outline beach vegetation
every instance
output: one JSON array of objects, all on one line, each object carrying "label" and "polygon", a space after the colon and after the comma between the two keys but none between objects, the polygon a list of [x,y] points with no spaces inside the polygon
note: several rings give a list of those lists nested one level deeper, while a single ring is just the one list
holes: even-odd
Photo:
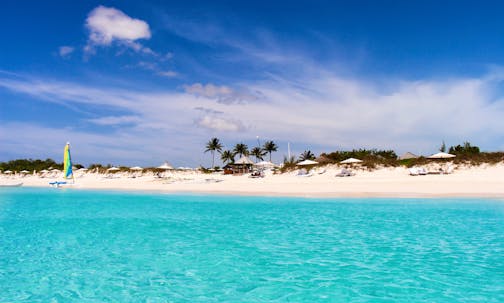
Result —
[{"label": "beach vegetation", "polygon": [[240,158],[245,155],[246,156],[250,155],[249,154],[248,146],[246,144],[242,143],[237,143],[234,148],[233,151],[235,154],[240,156]]},{"label": "beach vegetation", "polygon": [[459,144],[455,146],[451,146],[449,150],[449,153],[458,156],[464,156],[477,155],[481,152],[480,151],[479,147],[475,146],[472,146],[470,142],[465,142],[461,145]]},{"label": "beach vegetation", "polygon": [[36,159],[19,159],[13,160],[6,162],[0,162],[0,170],[3,171],[7,170],[16,171],[26,170],[31,171],[36,170],[34,171],[39,171],[50,168],[55,169],[63,169],[63,163],[57,163],[52,159],[48,158],[44,160]]},{"label": "beach vegetation", "polygon": [[264,156],[268,153],[261,148],[259,147],[255,147],[250,151],[250,155],[254,156],[256,158],[256,162],[264,160]]},{"label": "beach vegetation", "polygon": [[268,153],[269,153],[269,160],[271,163],[272,152],[276,152],[278,148],[278,146],[272,141],[266,141],[263,146],[263,150]]},{"label": "beach vegetation", "polygon": [[444,140],[443,139],[442,144],[439,149],[440,152],[446,152],[446,145]]},{"label": "beach vegetation", "polygon": [[211,138],[210,141],[207,142],[206,147],[205,153],[209,151],[211,152],[212,156],[212,167],[214,167],[215,156],[215,152],[221,152],[223,145],[221,144],[219,139],[214,137],[215,138]]},{"label": "beach vegetation", "polygon": [[361,165],[371,169],[379,165],[386,166],[397,166],[397,154],[392,150],[364,149],[355,149],[350,151],[337,151],[329,153],[322,153],[319,158],[323,163],[328,164],[336,164],[346,159],[350,158],[354,158],[359,159],[363,161]]},{"label": "beach vegetation", "polygon": [[221,160],[226,164],[234,163],[235,159],[235,153],[233,151],[229,150],[226,150],[221,153]]},{"label": "beach vegetation", "polygon": [[281,171],[282,173],[286,171],[294,169],[296,166],[297,160],[296,162],[296,157],[293,155],[289,156],[291,157],[285,156],[284,155],[283,161],[283,165],[281,169]]},{"label": "beach vegetation", "polygon": [[299,161],[310,160],[315,160],[316,158],[314,154],[309,150],[305,150],[299,157]]}]

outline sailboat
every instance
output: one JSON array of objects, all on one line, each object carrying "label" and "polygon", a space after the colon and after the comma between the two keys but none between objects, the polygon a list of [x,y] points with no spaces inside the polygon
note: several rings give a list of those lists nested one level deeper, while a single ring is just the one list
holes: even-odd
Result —
[{"label": "sailboat", "polygon": [[[70,144],[69,142],[65,145],[64,152],[63,161],[64,167],[63,171],[64,175],[64,179],[72,179],[73,183],[74,181],[74,177],[73,173],[72,166],[70,151]],[[65,181],[52,181],[54,182],[49,182],[50,185],[54,187],[58,187],[61,185],[67,184],[67,182]]]},{"label": "sailboat", "polygon": [[74,180],[74,177],[72,169],[72,164],[70,152],[70,144],[68,141],[64,149],[64,168],[63,170],[65,179],[70,179]]}]

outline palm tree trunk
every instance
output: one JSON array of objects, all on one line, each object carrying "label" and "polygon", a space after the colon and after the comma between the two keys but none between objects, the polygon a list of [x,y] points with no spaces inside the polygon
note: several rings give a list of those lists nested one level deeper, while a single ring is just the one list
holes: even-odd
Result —
[{"label": "palm tree trunk", "polygon": [[214,165],[215,155],[215,151],[212,151],[212,168],[216,167]]}]

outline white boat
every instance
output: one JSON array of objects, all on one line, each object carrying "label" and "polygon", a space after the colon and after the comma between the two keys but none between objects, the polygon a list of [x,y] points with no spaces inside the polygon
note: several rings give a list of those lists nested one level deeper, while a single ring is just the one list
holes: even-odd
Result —
[{"label": "white boat", "polygon": [[23,182],[19,182],[19,183],[2,184],[0,184],[0,187],[19,187],[23,185]]}]

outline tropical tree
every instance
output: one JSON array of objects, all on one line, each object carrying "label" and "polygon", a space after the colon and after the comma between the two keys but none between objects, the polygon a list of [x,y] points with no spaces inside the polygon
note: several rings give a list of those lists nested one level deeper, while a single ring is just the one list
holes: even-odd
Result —
[{"label": "tropical tree", "polygon": [[263,146],[263,150],[268,153],[269,153],[269,160],[271,163],[271,156],[272,152],[276,152],[278,148],[278,146],[272,141],[266,141]]},{"label": "tropical tree", "polygon": [[250,152],[250,154],[256,158],[256,162],[265,158],[262,158],[266,155],[266,151],[259,147],[254,147]]},{"label": "tropical tree", "polygon": [[221,160],[225,163],[234,163],[234,159],[235,155],[231,150],[226,150],[221,153]]},{"label": "tropical tree", "polygon": [[315,160],[316,157],[315,156],[310,150],[308,150],[304,151],[300,156],[299,159],[300,161],[309,160]]},{"label": "tropical tree", "polygon": [[212,156],[212,168],[214,167],[215,153],[215,151],[219,152],[222,150],[223,146],[220,142],[220,140],[219,139],[214,137],[207,142],[206,147],[205,153],[209,151],[211,152]]},{"label": "tropical tree", "polygon": [[446,145],[444,141],[443,139],[442,144],[439,149],[440,152],[446,152]]},{"label": "tropical tree", "polygon": [[248,146],[246,144],[242,143],[239,143],[235,145],[234,150],[233,150],[235,154],[239,154],[241,158],[244,155],[248,155],[249,153]]}]

